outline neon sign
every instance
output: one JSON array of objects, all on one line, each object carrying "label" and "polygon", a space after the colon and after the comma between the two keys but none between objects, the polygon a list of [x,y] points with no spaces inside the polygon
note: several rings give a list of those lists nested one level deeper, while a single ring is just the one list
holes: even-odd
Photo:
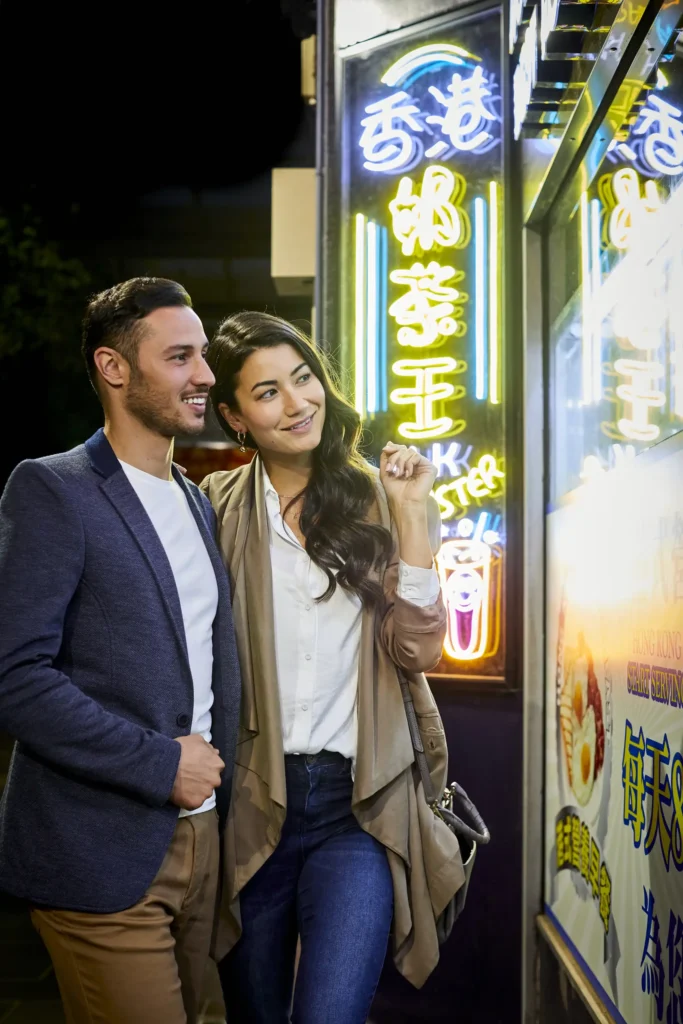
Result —
[{"label": "neon sign", "polygon": [[414,192],[414,181],[409,177],[404,177],[400,180],[395,198],[389,203],[394,235],[401,243],[403,255],[412,256],[417,246],[426,252],[437,246],[462,248],[468,244],[470,235],[469,219],[459,204],[465,196],[466,186],[463,177],[438,164],[427,168],[424,173],[420,193]]},{"label": "neon sign", "polygon": [[436,381],[436,377],[448,373],[463,373],[467,368],[466,364],[450,357],[435,357],[422,359],[403,359],[394,363],[392,368],[395,375],[415,377],[415,385],[411,388],[398,388],[391,392],[391,400],[398,405],[411,404],[415,405],[415,422],[402,422],[397,429],[402,437],[412,440],[432,438],[460,432],[465,428],[465,420],[454,421],[450,416],[435,417],[435,405],[449,398],[461,398],[465,393],[465,386]]},{"label": "neon sign", "polygon": [[[504,480],[505,474],[498,466],[496,458],[489,454],[484,454],[479,460],[477,466],[469,469],[466,477],[456,479],[448,484],[442,485],[435,489],[433,493],[440,507],[441,520],[451,519],[456,515],[458,507],[465,509],[475,500],[490,497],[494,494],[500,493],[502,489],[498,482]],[[457,506],[446,496],[451,493],[455,493],[458,502]]]},{"label": "neon sign", "polygon": [[[453,661],[476,664],[477,674],[503,674],[501,655],[505,472],[502,406],[501,189],[503,150],[499,107],[500,13],[492,13],[481,19],[475,37],[481,45],[481,24],[497,25],[483,54],[438,39],[399,54],[390,43],[391,57],[372,81],[366,60],[357,62],[364,85],[350,88],[354,114],[347,132],[360,143],[347,152],[350,226],[347,249],[353,272],[341,281],[348,301],[348,349],[352,362],[355,406],[362,418],[388,428],[407,443],[431,451],[439,474],[433,493],[440,507],[444,543],[459,542],[461,555],[481,545],[490,552],[486,606],[477,620],[478,640],[446,643],[444,673],[454,672]],[[469,614],[461,607],[466,554],[448,574],[450,594],[459,586],[457,616]],[[473,507],[480,518],[467,534]],[[454,440],[466,430],[472,444]]]},{"label": "neon sign", "polygon": [[409,93],[402,89],[365,107],[366,117],[361,120],[362,132],[358,143],[363,152],[365,169],[375,172],[389,173],[414,167],[424,154],[424,141],[411,133],[433,137],[437,134],[429,125],[439,125],[441,136],[425,151],[428,158],[447,157],[456,152],[484,152],[500,143],[500,134],[492,129],[499,118],[496,108],[499,100],[497,83],[486,75],[476,58],[460,48],[441,45],[435,47],[419,48],[395,63],[382,78],[383,83],[393,85],[406,80],[417,70],[430,65],[457,64],[471,70],[471,75],[454,72],[445,92],[433,85],[428,88],[436,112],[431,114],[421,109]]},{"label": "neon sign", "polygon": [[637,235],[644,216],[657,211],[662,206],[656,182],[650,179],[644,182],[644,194],[641,195],[640,181],[637,172],[631,168],[624,168],[614,173],[612,177],[611,185],[616,204],[610,215],[608,231],[609,242],[620,251],[630,249],[632,233]]},{"label": "neon sign", "polygon": [[423,128],[420,122],[416,120],[414,115],[419,114],[419,110],[410,100],[406,92],[399,92],[366,108],[367,117],[360,124],[365,128],[359,142],[365,158],[364,168],[372,171],[388,173],[401,168],[405,168],[413,165],[416,154],[421,155],[417,140],[403,128],[399,126],[404,124],[414,131],[422,132]]},{"label": "neon sign", "polygon": [[447,281],[459,282],[464,275],[450,266],[441,267],[435,260],[426,267],[417,262],[408,269],[392,271],[390,280],[409,289],[389,307],[389,313],[401,327],[398,331],[397,338],[400,345],[420,348],[430,346],[439,338],[462,335],[465,330],[465,322],[459,319],[462,314],[462,305],[468,296],[453,286],[446,286]]},{"label": "neon sign", "polygon": [[437,558],[437,564],[447,616],[447,629],[445,648],[451,658],[458,661],[476,661],[496,653],[500,639],[500,582],[498,578],[500,569],[500,549],[496,546],[499,538],[495,531],[484,529],[488,514],[482,513],[476,526],[471,520],[461,520],[456,539],[444,542]]},{"label": "neon sign", "polygon": [[631,419],[625,417],[618,420],[618,427],[624,437],[633,440],[648,442],[656,440],[660,433],[660,427],[648,422],[648,409],[662,407],[666,402],[666,396],[662,391],[653,389],[652,384],[664,375],[664,367],[657,363],[630,359],[617,359],[614,365],[616,373],[629,379],[631,383],[619,385],[616,389],[616,395],[633,408]]},{"label": "neon sign", "polygon": [[[619,290],[611,312],[612,333],[620,347],[631,352],[638,350],[647,354],[647,359],[618,357],[608,371],[618,382],[608,396],[623,403],[625,414],[617,418],[616,423],[603,422],[602,431],[609,437],[647,443],[657,440],[662,432],[660,426],[650,421],[650,410],[663,408],[667,402],[666,392],[660,386],[665,377],[665,367],[657,355],[662,342],[669,306],[665,298],[666,284],[663,275],[645,261],[638,275],[638,280]],[[624,262],[627,266],[639,251],[646,247],[662,215],[666,213],[656,182],[650,179],[642,183],[637,171],[631,166],[602,177],[599,186],[600,194],[613,206],[606,220],[606,233],[609,244],[626,255]],[[602,285],[599,281],[591,296],[584,293],[584,303],[596,308],[587,312],[597,324],[597,346],[601,345],[600,330],[601,314],[597,308]],[[584,261],[587,248],[583,245]]]},{"label": "neon sign", "polygon": [[633,130],[634,137],[645,136],[643,147],[644,158],[653,170],[664,175],[677,175],[683,172],[683,124],[680,119],[683,112],[654,93],[649,96],[648,104],[642,109],[637,123]]},{"label": "neon sign", "polygon": [[[613,141],[608,151],[611,160],[625,159],[631,162],[641,174],[648,176],[676,176],[683,173],[683,111],[652,91],[648,97],[647,102],[640,110],[635,124],[627,141]],[[658,69],[657,90],[667,87],[668,83],[663,73]]]},{"label": "neon sign", "polygon": [[[469,78],[465,78],[456,72],[446,90],[452,95],[448,99],[436,86],[430,86],[429,91],[446,110],[445,114],[426,116],[427,123],[439,124],[443,135],[449,137],[452,148],[457,151],[484,152],[498,141],[486,123],[497,121],[496,115],[486,104],[492,94],[482,68],[477,66]],[[441,139],[425,153],[429,158],[435,158],[448,151],[448,145]]]}]

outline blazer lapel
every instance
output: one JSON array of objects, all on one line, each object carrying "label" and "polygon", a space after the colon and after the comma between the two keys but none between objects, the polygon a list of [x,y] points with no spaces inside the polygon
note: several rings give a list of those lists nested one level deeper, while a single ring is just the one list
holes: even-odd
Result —
[{"label": "blazer lapel", "polygon": [[134,489],[129,482],[103,431],[99,430],[85,445],[94,469],[105,478],[100,487],[128,528],[134,541],[141,551],[158,586],[163,605],[171,621],[181,654],[189,670],[189,665],[182,613],[174,576],[163,546]]},{"label": "blazer lapel", "polygon": [[103,482],[102,489],[127,526],[135,542],[142,552],[157,583],[164,606],[171,620],[178,643],[184,658],[187,662],[187,647],[180,603],[174,576],[163,546],[144,508],[124,472],[120,471]]}]

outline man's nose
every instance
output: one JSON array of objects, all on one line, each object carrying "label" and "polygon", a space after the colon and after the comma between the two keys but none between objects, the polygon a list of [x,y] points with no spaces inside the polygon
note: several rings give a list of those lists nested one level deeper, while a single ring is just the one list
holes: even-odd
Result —
[{"label": "man's nose", "polygon": [[205,359],[201,356],[191,382],[195,385],[211,388],[215,383],[215,377]]}]

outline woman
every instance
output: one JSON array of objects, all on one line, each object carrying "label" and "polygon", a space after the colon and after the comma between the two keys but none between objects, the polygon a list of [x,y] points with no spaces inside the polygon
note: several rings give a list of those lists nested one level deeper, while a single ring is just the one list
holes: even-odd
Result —
[{"label": "woman", "polygon": [[[437,791],[445,784],[446,756],[442,724],[422,673],[440,659],[446,619],[432,558],[441,534],[438,511],[430,493],[436,471],[431,463],[404,445],[386,444],[378,473],[359,456],[360,417],[337,393],[319,353],[294,326],[268,314],[246,312],[225,319],[206,356],[216,379],[211,402],[227,435],[259,453],[249,466],[210,475],[202,485],[217,514],[219,543],[231,574],[235,623],[243,683],[243,697],[231,809],[225,836],[225,870],[219,951],[230,950],[219,966],[230,1024],[277,1024],[291,1019],[296,1024],[364,1024],[381,971],[393,918],[393,953],[400,970],[416,985],[422,984],[438,960],[435,918],[464,880],[457,841],[426,804],[413,767],[413,752],[395,666],[410,674],[417,712],[428,735]],[[297,936],[302,946],[293,994]]]}]

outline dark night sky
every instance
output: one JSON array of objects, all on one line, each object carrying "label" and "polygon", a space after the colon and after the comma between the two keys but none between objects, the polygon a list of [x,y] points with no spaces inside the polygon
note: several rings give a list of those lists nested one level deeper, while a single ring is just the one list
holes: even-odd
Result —
[{"label": "dark night sky", "polygon": [[2,92],[6,171],[13,180],[25,177],[88,193],[106,181],[122,195],[166,184],[221,185],[248,177],[273,164],[296,132],[300,113],[299,80],[299,44],[289,19],[283,14],[279,0],[232,0],[223,4],[199,2],[175,6],[149,3],[37,4],[19,0],[4,0],[0,13],[4,46],[0,74]]},{"label": "dark night sky", "polygon": [[[223,4],[199,2],[181,5],[106,3],[37,4],[21,0],[3,0],[0,10],[3,59],[0,63],[0,93],[3,97],[3,160],[0,166],[0,208],[15,214],[27,201],[41,220],[43,236],[57,242],[63,255],[78,257],[92,274],[95,289],[146,270],[145,259],[222,262],[226,273],[212,281],[178,277],[189,289],[208,328],[233,306],[248,304],[293,318],[310,315],[310,305],[282,299],[276,307],[269,272],[270,199],[269,176],[272,166],[311,166],[314,161],[314,108],[306,108],[300,94],[300,38],[314,31],[312,0],[231,0]],[[0,375],[29,398],[19,415],[5,403],[0,414],[0,487],[16,461],[69,447],[99,425],[100,413],[79,366],[69,369],[41,356],[24,355],[0,363]],[[166,205],[153,200],[164,193],[182,197]],[[69,343],[78,348],[78,321],[75,317]]]}]

